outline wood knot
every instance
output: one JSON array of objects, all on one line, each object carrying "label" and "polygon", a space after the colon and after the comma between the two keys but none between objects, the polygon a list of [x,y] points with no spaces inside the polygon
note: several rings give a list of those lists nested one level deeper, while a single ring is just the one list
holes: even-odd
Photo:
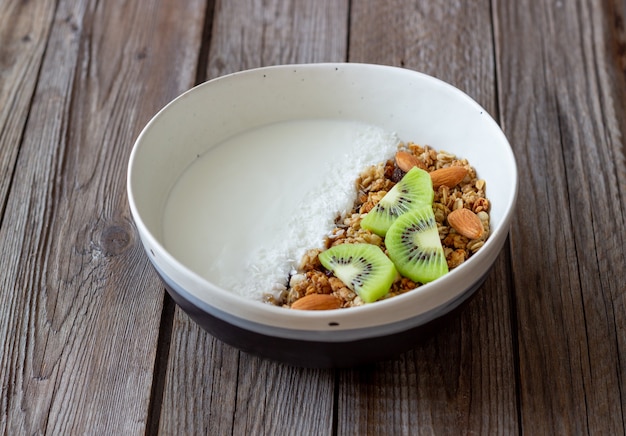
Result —
[{"label": "wood knot", "polygon": [[108,256],[113,256],[121,254],[129,246],[131,239],[131,234],[128,229],[119,225],[113,225],[104,229],[101,235],[101,239],[100,244],[105,255]]},{"label": "wood knot", "polygon": [[144,60],[147,56],[147,48],[144,47],[135,54],[135,59],[139,61]]}]

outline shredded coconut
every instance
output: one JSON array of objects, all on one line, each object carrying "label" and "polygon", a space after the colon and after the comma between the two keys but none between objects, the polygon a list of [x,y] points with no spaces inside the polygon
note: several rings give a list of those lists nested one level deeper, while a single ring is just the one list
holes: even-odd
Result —
[{"label": "shredded coconut", "polygon": [[256,255],[250,257],[248,267],[251,275],[246,283],[255,284],[254,295],[261,296],[269,289],[280,292],[286,289],[286,277],[295,271],[305,252],[313,247],[323,247],[325,236],[329,236],[335,227],[335,221],[338,216],[344,217],[351,209],[356,199],[357,191],[355,185],[356,178],[363,169],[393,156],[399,141],[395,135],[374,127],[360,125],[353,139],[342,154],[334,157],[328,156],[328,162],[316,176],[318,182],[301,194],[301,198],[292,215],[288,217],[282,235],[274,246],[259,248]]},{"label": "shredded coconut", "polygon": [[356,197],[355,180],[364,168],[392,157],[400,141],[396,135],[374,126],[357,122],[338,120],[298,120],[265,126],[233,137],[199,157],[187,170],[172,189],[165,208],[163,227],[165,246],[171,253],[192,270],[218,286],[238,294],[260,300],[269,293],[279,294],[286,289],[288,277],[297,267],[305,252],[313,247],[321,247],[335,225],[335,219],[351,210]]}]

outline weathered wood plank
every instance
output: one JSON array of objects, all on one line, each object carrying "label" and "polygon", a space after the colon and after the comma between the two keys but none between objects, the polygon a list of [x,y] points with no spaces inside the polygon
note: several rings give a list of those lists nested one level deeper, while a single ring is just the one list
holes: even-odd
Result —
[{"label": "weathered wood plank", "polygon": [[626,123],[626,72],[624,60],[626,3],[620,2],[581,1],[577,2],[523,2],[494,2],[501,91],[500,106],[505,129],[513,139],[521,176],[519,210],[512,235],[513,276],[518,310],[522,429],[536,434],[624,434],[625,360],[625,301],[626,265],[624,257],[626,218],[626,163],[624,159]]},{"label": "weathered wood plank", "polygon": [[[0,251],[0,434],[136,434],[160,429],[163,434],[379,434],[440,433],[625,434],[626,269],[623,230],[626,226],[626,2],[620,1],[427,2],[346,0],[217,1],[206,64],[201,46],[203,22],[214,2],[159,0],[141,2],[70,0],[28,2],[0,1]],[[390,362],[341,371],[321,371],[292,368],[243,354],[207,335],[167,300],[163,316],[163,291],[136,238],[125,200],[125,169],[130,148],[141,127],[165,103],[200,80],[251,67],[281,63],[346,60],[404,66],[431,74],[463,89],[499,118],[515,149],[522,178],[518,211],[509,243],[481,291],[459,317],[415,349]],[[162,346],[170,345],[166,371],[154,374],[164,356],[157,356],[160,333]],[[161,317],[174,323],[169,327],[159,331]]]},{"label": "weathered wood plank", "polygon": [[355,0],[351,6],[350,62],[367,62],[405,67],[431,75],[452,84],[467,93],[487,109],[492,115],[496,116],[495,75],[493,53],[492,28],[490,21],[488,1],[464,2],[459,0],[442,2],[408,2],[404,0],[387,0],[383,1]]},{"label": "weathered wood plank", "polygon": [[[168,434],[183,430],[187,432],[208,432],[212,434],[330,434],[332,430],[334,379],[331,371],[302,370],[263,360],[238,351],[217,341],[187,319],[186,315],[177,309],[172,340],[160,427],[161,433]],[[344,0],[326,0],[313,2],[305,0],[282,0],[264,1],[244,1],[216,2],[207,71],[208,79],[247,68],[278,64],[345,60],[348,16],[348,3]]]},{"label": "weathered wood plank", "polygon": [[305,0],[274,0],[266,1],[254,0],[249,2],[235,1],[217,3],[207,75],[211,78],[242,70],[263,66],[292,63],[323,62],[341,62],[346,60],[348,0],[321,0],[313,2]]},{"label": "weathered wood plank", "polygon": [[273,435],[279,434],[326,435],[332,434],[333,426],[334,389],[335,379],[332,371],[295,368],[246,355],[241,353],[238,384],[237,405],[233,429],[233,434]]},{"label": "weathered wood plank", "polygon": [[508,252],[504,252],[482,288],[466,308],[431,337],[420,340],[415,349],[404,354],[397,359],[358,369],[339,371],[338,434],[513,434],[518,430],[514,370],[511,356],[503,356],[501,349],[510,349],[510,328],[506,323],[497,324],[494,319],[505,318],[509,310],[507,298],[493,298],[499,292],[506,294],[507,270],[503,265],[509,261]]},{"label": "weathered wood plank", "polygon": [[[514,352],[511,346],[510,303],[507,277],[510,258],[505,248],[483,287],[460,315],[431,338],[397,360],[378,364],[371,368],[340,372],[338,408],[338,434],[412,434],[416,432],[439,434],[465,434],[514,433],[517,429],[517,420]],[[497,118],[494,50],[489,2],[440,2],[359,1],[352,3],[350,43],[350,60],[402,66],[424,72],[453,84],[469,94]],[[417,142],[420,138],[408,138]]]},{"label": "weathered wood plank", "polygon": [[0,375],[2,394],[0,429],[9,434],[136,434],[145,432],[164,290],[149,269],[130,220],[125,191],[126,164],[133,142],[141,127],[164,103],[193,83],[205,2],[148,1],[136,2],[59,1],[30,111],[0,234],[0,250],[4,253],[0,279],[1,330]]},{"label": "weathered wood plank", "polygon": [[32,97],[37,81],[38,75],[55,9],[55,1],[30,2],[5,1],[0,3],[0,218],[1,218],[12,177]]}]

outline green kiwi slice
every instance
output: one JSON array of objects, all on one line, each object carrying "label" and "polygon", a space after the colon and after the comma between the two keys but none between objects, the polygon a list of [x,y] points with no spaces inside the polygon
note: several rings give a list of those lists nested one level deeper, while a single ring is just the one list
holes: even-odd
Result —
[{"label": "green kiwi slice", "polygon": [[434,192],[430,175],[425,171],[419,168],[414,167],[395,185],[389,191],[370,212],[365,215],[361,222],[361,227],[384,237],[391,224],[401,215],[423,204],[432,204],[434,196]]},{"label": "green kiwi slice", "polygon": [[385,242],[389,256],[395,265],[400,274],[416,282],[425,283],[435,280],[449,271],[439,235],[435,218],[431,205],[424,205],[399,217],[390,227],[386,235]]},{"label": "green kiwi slice", "polygon": [[334,246],[320,253],[318,257],[322,265],[329,270],[350,289],[357,293],[365,303],[374,302],[387,294],[397,275],[397,270],[391,261],[378,246],[365,243],[350,244],[346,243]]}]

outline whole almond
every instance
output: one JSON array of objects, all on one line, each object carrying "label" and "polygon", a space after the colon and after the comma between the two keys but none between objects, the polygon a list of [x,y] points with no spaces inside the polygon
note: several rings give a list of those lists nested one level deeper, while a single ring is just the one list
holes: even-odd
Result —
[{"label": "whole almond", "polygon": [[425,164],[418,158],[414,155],[410,153],[403,151],[398,151],[395,156],[396,165],[403,171],[407,172],[414,167],[418,167],[425,170],[426,168]]},{"label": "whole almond", "polygon": [[478,239],[483,235],[484,229],[481,220],[475,213],[468,209],[464,208],[460,208],[449,213],[447,218],[449,225],[453,228],[460,234],[470,239]]},{"label": "whole almond", "polygon": [[433,184],[433,188],[436,189],[443,185],[447,186],[451,188],[455,186],[459,183],[464,179],[468,172],[466,168],[462,166],[452,166],[438,169],[430,172],[431,179]]},{"label": "whole almond", "polygon": [[337,309],[341,307],[341,300],[330,294],[309,294],[295,301],[291,306],[292,309],[307,310],[322,310]]}]

